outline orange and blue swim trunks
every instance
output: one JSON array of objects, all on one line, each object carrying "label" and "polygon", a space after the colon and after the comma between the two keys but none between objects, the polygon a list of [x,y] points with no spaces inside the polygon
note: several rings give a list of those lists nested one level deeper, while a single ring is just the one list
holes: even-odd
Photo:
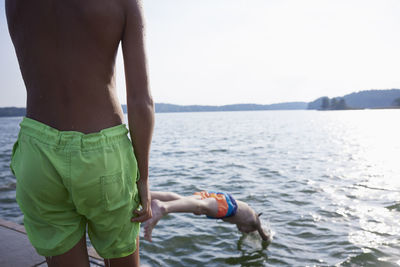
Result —
[{"label": "orange and blue swim trunks", "polygon": [[204,191],[200,191],[202,192],[197,192],[193,194],[201,196],[201,199],[212,198],[216,199],[218,206],[218,211],[216,217],[207,216],[208,218],[213,219],[221,219],[233,216],[236,214],[237,208],[238,207],[236,201],[232,196],[232,195],[224,192]]}]

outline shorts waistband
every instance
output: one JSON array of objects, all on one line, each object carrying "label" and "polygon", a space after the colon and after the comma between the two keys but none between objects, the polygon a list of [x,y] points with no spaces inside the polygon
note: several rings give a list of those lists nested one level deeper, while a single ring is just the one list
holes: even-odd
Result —
[{"label": "shorts waistband", "polygon": [[128,130],[125,124],[118,125],[113,127],[107,128],[95,133],[86,134],[76,131],[60,131],[45,124],[35,120],[26,117],[25,116],[20,124],[21,129],[20,134],[23,135],[27,135],[35,138],[46,144],[64,147],[87,149],[102,146],[120,141],[122,138],[127,137]]}]

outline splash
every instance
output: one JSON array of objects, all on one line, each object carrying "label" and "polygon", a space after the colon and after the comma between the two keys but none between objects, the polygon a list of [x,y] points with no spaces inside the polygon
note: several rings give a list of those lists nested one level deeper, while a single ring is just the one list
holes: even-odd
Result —
[{"label": "splash", "polygon": [[261,224],[263,229],[268,236],[270,236],[270,240],[268,241],[264,241],[261,237],[257,231],[252,232],[248,234],[244,233],[238,242],[238,249],[242,251],[251,252],[259,251],[264,250],[267,248],[272,241],[275,234],[275,233],[271,228],[269,222],[264,220],[261,220]]}]

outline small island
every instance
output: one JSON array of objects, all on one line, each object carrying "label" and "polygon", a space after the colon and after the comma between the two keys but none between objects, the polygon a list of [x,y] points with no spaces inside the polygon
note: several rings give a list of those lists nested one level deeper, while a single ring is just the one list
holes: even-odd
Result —
[{"label": "small island", "polygon": [[400,108],[400,89],[391,89],[387,90],[368,90],[364,91],[356,92],[340,97],[329,98],[328,96],[321,97],[309,103],[307,109],[312,110],[341,110],[364,109],[389,109]]}]

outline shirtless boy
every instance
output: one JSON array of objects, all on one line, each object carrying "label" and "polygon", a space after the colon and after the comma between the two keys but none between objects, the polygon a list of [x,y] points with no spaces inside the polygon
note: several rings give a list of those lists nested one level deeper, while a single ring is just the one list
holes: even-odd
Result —
[{"label": "shirtless boy", "polygon": [[[24,215],[24,223],[29,239],[40,255],[45,256],[49,266],[89,266],[85,235],[86,226],[94,248],[105,260],[106,266],[139,266],[138,234],[139,223],[151,218],[150,194],[148,187],[148,161],[154,121],[154,107],[148,84],[143,34],[143,21],[139,0],[36,0],[5,0],[6,12],[10,36],[13,42],[27,93],[27,113],[21,124],[21,131],[13,149],[11,167],[17,179],[17,201]],[[129,129],[132,142],[128,138],[128,130],[123,123],[123,114],[117,96],[115,82],[115,61],[118,47],[121,42],[125,69]],[[136,210],[140,203],[143,209],[136,212],[135,222],[130,222],[132,210]]]},{"label": "shirtless boy", "polygon": [[197,192],[191,196],[181,196],[175,193],[169,192],[161,192],[151,191],[151,202],[153,217],[144,223],[145,233],[144,238],[150,242],[152,239],[152,231],[155,226],[162,217],[170,213],[193,213],[196,215],[207,215],[208,218],[213,219],[221,219],[226,222],[236,224],[239,231],[246,233],[257,231],[264,241],[270,241],[270,237],[262,227],[259,217],[261,214],[257,215],[255,211],[247,204],[244,202],[234,199],[230,194],[222,192],[205,192],[207,191]]}]

